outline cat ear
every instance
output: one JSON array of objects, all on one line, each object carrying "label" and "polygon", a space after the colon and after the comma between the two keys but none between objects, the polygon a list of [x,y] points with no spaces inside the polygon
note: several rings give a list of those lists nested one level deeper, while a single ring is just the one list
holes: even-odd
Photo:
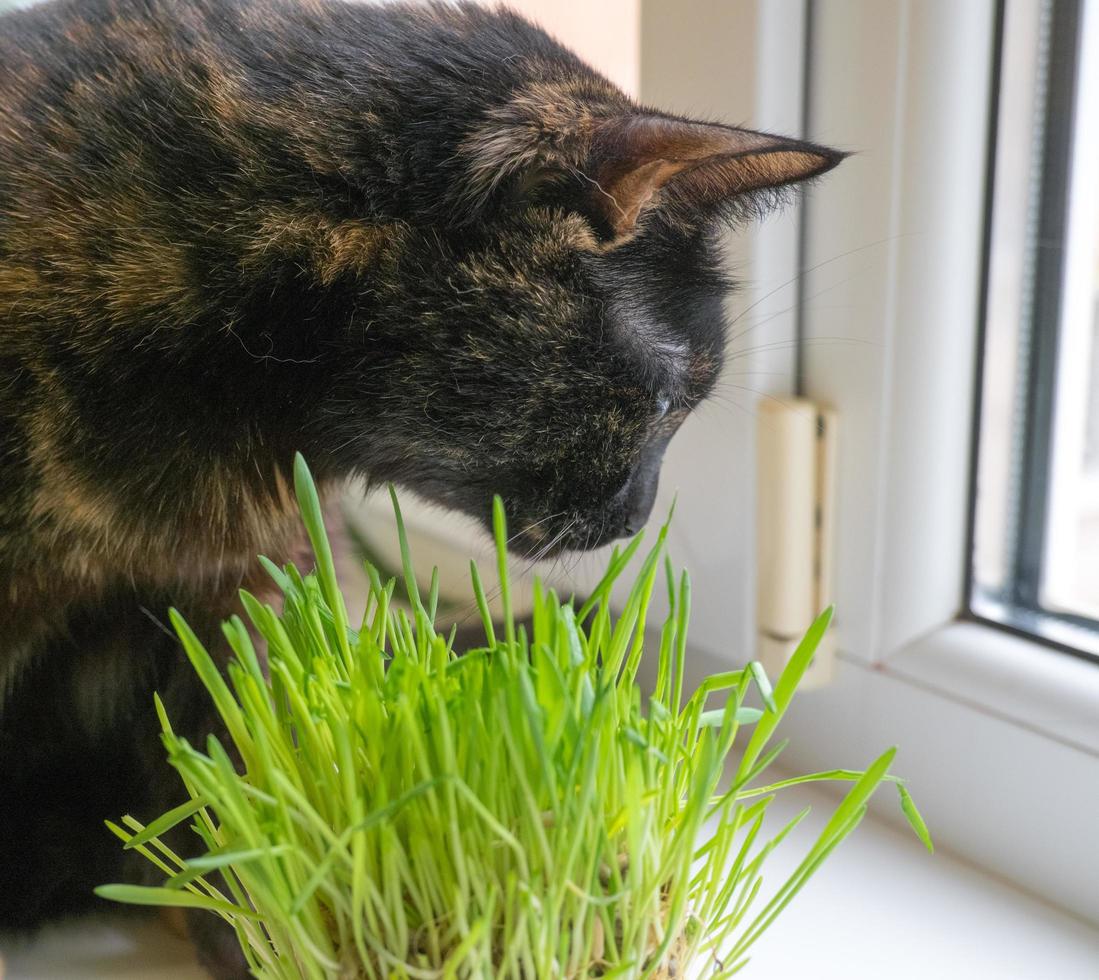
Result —
[{"label": "cat ear", "polygon": [[846,154],[817,145],[744,129],[685,121],[658,116],[641,115],[603,121],[594,130],[587,162],[578,175],[590,184],[585,190],[589,213],[606,226],[601,231],[612,241],[625,239],[633,234],[644,211],[658,205],[684,221],[737,208],[737,202],[746,195],[785,186],[820,175],[838,164]]},{"label": "cat ear", "polygon": [[815,144],[740,128],[679,119],[620,105],[599,104],[607,93],[542,88],[523,94],[497,109],[461,143],[459,155],[465,162],[465,178],[457,184],[458,211],[471,221],[478,219],[493,200],[514,204],[549,203],[572,209],[588,217],[605,246],[614,246],[632,237],[646,211],[658,208],[668,220],[688,229],[716,216],[731,217],[757,212],[773,200],[777,189],[820,175],[839,163],[846,154]]}]

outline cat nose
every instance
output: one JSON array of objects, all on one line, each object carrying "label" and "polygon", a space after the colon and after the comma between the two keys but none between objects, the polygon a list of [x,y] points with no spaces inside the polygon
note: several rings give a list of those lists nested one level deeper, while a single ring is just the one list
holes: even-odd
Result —
[{"label": "cat nose", "polygon": [[652,477],[634,487],[626,502],[626,509],[623,529],[625,535],[630,536],[636,534],[647,522],[651,514],[656,498],[659,480],[659,468]]},{"label": "cat nose", "polygon": [[659,476],[665,450],[670,439],[660,439],[650,446],[618,495],[623,517],[622,533],[628,536],[635,534],[646,524],[651,514],[656,499],[659,482]]}]

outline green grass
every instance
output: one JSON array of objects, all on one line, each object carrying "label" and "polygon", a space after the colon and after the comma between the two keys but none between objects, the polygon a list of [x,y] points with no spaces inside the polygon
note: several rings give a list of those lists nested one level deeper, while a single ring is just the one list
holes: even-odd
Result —
[{"label": "green grass", "polygon": [[[299,457],[295,487],[318,562],[313,574],[266,565],[286,598],[281,614],[242,593],[252,631],[266,642],[269,672],[263,671],[247,626],[236,617],[223,626],[235,654],[226,679],[179,615],[172,620],[234,743],[233,755],[214,737],[200,748],[175,735],[159,701],[164,743],[190,800],[147,826],[127,816],[110,830],[164,871],[163,887],[102,885],[99,895],[124,902],[204,908],[232,923],[257,978],[616,977],[682,976],[688,962],[719,978],[741,970],[755,941],[864,816],[870,795],[887,779],[900,788],[902,809],[929,848],[928,834],[902,782],[887,774],[893,748],[863,771],[835,770],[767,784],[766,773],[784,746],[770,741],[831,618],[827,611],[814,623],[773,689],[758,664],[710,677],[691,697],[683,698],[690,583],[674,573],[664,551],[666,526],[645,556],[638,538],[612,556],[605,577],[579,610],[536,582],[532,626],[517,625],[510,609],[503,506],[495,505],[498,583],[505,612],[499,632],[490,618],[481,574],[471,563],[472,590],[484,624],[485,644],[460,654],[435,627],[438,575],[425,596],[418,589],[396,501],[408,607],[394,603],[396,584],[366,565],[371,584],[366,615],[356,629],[349,625],[311,477]],[[795,871],[775,888],[762,887],[767,858],[808,811],[776,830],[765,818],[776,793],[799,782],[844,779],[852,785]],[[656,690],[647,698],[635,680],[645,647],[649,600],[656,588],[666,589],[671,611],[659,632]],[[202,839],[202,855],[184,860],[161,840],[166,831],[187,820]],[[633,588],[618,614],[608,605],[612,584],[634,566]]]}]

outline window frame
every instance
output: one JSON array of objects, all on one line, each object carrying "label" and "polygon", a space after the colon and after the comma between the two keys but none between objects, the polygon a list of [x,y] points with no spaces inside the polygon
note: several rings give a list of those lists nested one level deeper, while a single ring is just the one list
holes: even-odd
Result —
[{"label": "window frame", "polygon": [[[840,676],[832,686],[803,695],[784,725],[791,741],[784,758],[797,768],[865,764],[875,746],[900,744],[896,768],[910,780],[940,844],[1091,921],[1099,919],[1099,853],[1092,829],[1099,802],[1099,672],[1093,665],[972,619],[966,603],[977,357],[987,255],[988,165],[995,134],[990,125],[1001,2],[978,0],[962,5],[943,0],[813,0],[811,137],[861,150],[811,196],[806,218],[805,330],[805,391],[837,407],[841,422],[835,569]],[[1025,773],[1056,773],[1057,801],[1023,791]],[[841,274],[834,258],[880,240],[883,248]],[[860,356],[838,352],[825,340],[846,330],[862,343]],[[828,289],[828,305],[810,302]],[[714,664],[695,663],[699,677]]]}]

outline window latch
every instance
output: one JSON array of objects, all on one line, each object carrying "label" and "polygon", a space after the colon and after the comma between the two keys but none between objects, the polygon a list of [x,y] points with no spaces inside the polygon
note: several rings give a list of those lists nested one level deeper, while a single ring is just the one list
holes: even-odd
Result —
[{"label": "window latch", "polygon": [[[816,615],[833,601],[831,572],[833,553],[836,412],[805,398],[766,398],[758,406],[757,447],[757,633],[758,658],[772,678],[778,675]],[[833,678],[835,667],[835,627],[823,639],[800,687],[823,686]]]}]

